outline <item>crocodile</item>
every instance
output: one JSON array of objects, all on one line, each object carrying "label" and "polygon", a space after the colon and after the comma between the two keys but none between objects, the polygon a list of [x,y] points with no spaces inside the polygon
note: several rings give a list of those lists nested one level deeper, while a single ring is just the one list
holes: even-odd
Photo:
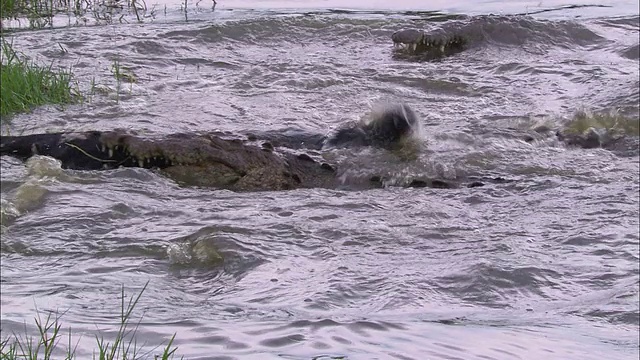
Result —
[{"label": "crocodile", "polygon": [[[392,150],[404,145],[419,129],[418,118],[411,108],[404,104],[394,104],[375,109],[367,120],[345,125],[329,136],[301,132],[292,130],[272,133],[248,134],[243,138],[224,132],[172,134],[158,137],[145,137],[122,130],[50,133],[0,137],[0,155],[8,155],[24,160],[36,155],[48,156],[60,160],[62,168],[81,170],[106,170],[124,167],[134,167],[157,170],[182,185],[219,188],[237,191],[270,191],[303,188],[376,188],[385,186],[386,180],[383,176],[375,176],[347,186],[341,181],[336,166],[323,161],[319,149],[369,146]],[[474,187],[485,185],[480,179],[465,178],[465,182],[440,179],[416,178],[406,185],[410,187],[453,188],[465,186]],[[488,179],[487,181],[500,182],[504,179]]]},{"label": "crocodile", "polygon": [[335,187],[334,175],[335,169],[327,163],[318,163],[308,155],[287,153],[276,154],[273,147],[266,143],[262,147],[246,144],[243,140],[226,138],[223,134],[212,133],[208,134],[179,133],[160,137],[142,137],[119,130],[102,132],[98,131],[38,134],[22,136],[2,136],[0,146],[0,154],[26,159],[34,155],[45,155],[60,160],[63,168],[82,170],[107,170],[122,167],[135,167],[160,170],[178,183],[195,186],[226,188],[233,190],[282,190],[303,187]]},{"label": "crocodile", "polygon": [[[287,151],[291,149],[277,148],[267,141],[258,146],[254,139],[227,138],[225,134],[215,133],[198,134],[192,133],[180,133],[157,137],[142,137],[119,130],[102,132],[98,131],[49,133],[15,136],[4,136],[0,138],[0,155],[8,155],[24,160],[37,155],[53,157],[61,162],[62,168],[80,170],[106,170],[124,167],[134,167],[157,170],[183,186],[209,187],[237,191],[273,191],[303,188],[364,189],[384,187],[386,180],[380,176],[372,176],[358,183],[352,183],[347,186],[340,181],[336,167],[320,159],[312,152]],[[406,187],[453,188],[484,186],[487,182],[502,183],[508,181],[502,178],[475,179],[471,177],[463,181],[431,178],[415,178]]]},{"label": "crocodile", "polygon": [[[62,168],[80,170],[106,170],[124,167],[135,167],[155,170],[184,186],[210,187],[235,191],[271,191],[307,188],[351,189],[368,189],[384,187],[387,179],[374,175],[355,183],[343,184],[336,166],[322,160],[317,151],[296,146],[292,148],[275,146],[270,142],[252,135],[243,139],[218,132],[201,134],[191,133],[179,133],[156,137],[143,137],[122,130],[48,133],[18,136],[0,136],[0,156],[8,155],[24,160],[36,155],[48,156],[60,160]],[[484,186],[488,183],[507,183],[513,181],[500,177],[470,177],[459,179],[445,179],[417,177],[402,186],[417,188],[423,187],[447,189]],[[588,148],[598,147],[595,143],[586,138],[568,137],[564,138],[559,135],[558,140],[567,140],[567,145]]]},{"label": "crocodile", "polygon": [[[62,168],[81,170],[106,170],[124,167],[134,167],[157,170],[182,185],[228,189],[234,191],[271,191],[304,188],[352,188],[363,189],[384,187],[387,179],[382,176],[374,176],[345,185],[341,180],[337,166],[324,161],[320,151],[326,148],[368,146],[392,150],[400,146],[419,129],[419,122],[415,113],[406,105],[388,106],[373,114],[370,120],[344,126],[331,135],[309,134],[302,132],[249,134],[241,138],[236,135],[222,132],[198,133],[181,133],[152,137],[146,137],[123,130],[49,133],[0,137],[0,156],[8,155],[24,160],[36,155],[48,156],[59,160]],[[571,135],[567,132],[558,131],[554,136],[568,145],[586,148],[601,147],[613,150],[623,144],[622,149],[631,149],[631,155],[637,154],[637,137],[596,137],[591,130],[584,134]],[[468,177],[461,179],[416,178],[407,183],[408,187],[454,188],[483,186],[487,183],[502,183],[511,181],[500,177]],[[527,136],[524,141],[534,141],[535,137]],[[624,145],[634,139],[636,146]]]},{"label": "crocodile", "polygon": [[393,33],[391,37],[396,51],[394,56],[402,58],[402,57],[417,58],[423,60],[435,60],[461,52],[466,49],[468,43],[468,39],[462,35],[457,34],[451,35],[447,35],[435,33],[429,33],[415,29],[403,29]]},{"label": "crocodile", "polygon": [[411,28],[399,29],[390,36],[394,46],[393,58],[405,60],[426,61],[436,61],[474,48],[481,49],[486,46],[507,46],[526,47],[529,42],[536,45],[548,43],[550,36],[554,38],[564,38],[577,44],[588,45],[591,41],[583,43],[588,37],[598,38],[597,34],[587,35],[591,32],[586,28],[577,32],[574,24],[567,22],[555,22],[551,24],[529,16],[517,15],[481,15],[477,16],[448,16],[445,20],[433,18],[415,22],[415,24],[423,24],[423,28]]}]

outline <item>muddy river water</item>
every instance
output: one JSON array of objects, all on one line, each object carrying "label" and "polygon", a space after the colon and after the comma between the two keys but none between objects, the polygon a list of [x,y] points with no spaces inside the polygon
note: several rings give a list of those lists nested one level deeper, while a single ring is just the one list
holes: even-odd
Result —
[{"label": "muddy river water", "polygon": [[[5,155],[0,159],[2,188],[1,283],[2,336],[33,329],[35,311],[62,311],[63,328],[71,328],[80,358],[89,358],[96,347],[94,333],[110,336],[117,330],[122,285],[131,297],[149,283],[133,316],[141,321],[136,334],[149,359],[175,333],[176,353],[190,359],[544,359],[638,359],[639,345],[639,162],[637,154],[623,157],[603,149],[574,149],[552,140],[522,141],[521,134],[542,123],[560,125],[579,111],[616,112],[639,119],[639,18],[637,1],[605,1],[599,6],[540,12],[566,4],[559,1],[432,1],[426,8],[417,1],[343,3],[335,1],[219,1],[214,12],[210,3],[188,4],[186,15],[179,2],[160,3],[139,22],[130,16],[103,21],[63,18],[52,28],[13,32],[14,47],[39,61],[72,69],[85,102],[65,108],[46,106],[13,118],[2,134],[125,128],[145,134],[203,131],[268,131],[294,127],[315,133],[328,133],[345,122],[360,119],[379,101],[404,101],[421,117],[424,149],[415,160],[406,161],[382,149],[328,150],[323,156],[338,164],[345,178],[384,172],[397,181],[385,188],[362,191],[315,189],[248,193],[181,186],[156,172],[142,169],[87,171],[61,170],[46,159],[29,165]],[[393,58],[392,32],[405,28],[434,30],[454,21],[475,38],[466,51],[431,63]],[[466,174],[489,174],[517,180],[512,183],[465,189],[404,188],[402,179],[423,173],[452,178]]]}]

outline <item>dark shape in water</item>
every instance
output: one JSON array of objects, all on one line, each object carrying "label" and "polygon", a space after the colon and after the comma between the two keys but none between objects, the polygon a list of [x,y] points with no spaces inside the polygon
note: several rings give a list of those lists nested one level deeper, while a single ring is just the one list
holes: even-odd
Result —
[{"label": "dark shape in water", "polygon": [[558,140],[563,142],[566,146],[587,149],[601,148],[610,151],[618,156],[631,157],[640,155],[640,142],[637,136],[622,134],[615,134],[606,129],[596,129],[592,127],[581,133],[576,133],[562,129],[555,132],[555,135]]},{"label": "dark shape in water", "polygon": [[363,121],[356,124],[344,127],[340,129],[333,135],[327,138],[324,144],[328,147],[338,147],[369,146],[387,149],[392,149],[401,145],[403,140],[408,138],[415,134],[419,128],[419,119],[413,110],[407,104],[400,104],[398,105],[386,106],[379,111],[373,112],[369,121]]},{"label": "dark shape in water", "polygon": [[292,149],[321,150],[331,148],[363,147],[368,146],[390,150],[402,145],[404,140],[416,134],[420,126],[419,119],[413,110],[406,104],[387,104],[374,111],[366,121],[347,124],[328,136],[320,134],[304,132],[300,129],[290,128],[260,132],[246,132],[247,139],[251,141],[267,141],[262,146],[266,148],[281,147]]}]

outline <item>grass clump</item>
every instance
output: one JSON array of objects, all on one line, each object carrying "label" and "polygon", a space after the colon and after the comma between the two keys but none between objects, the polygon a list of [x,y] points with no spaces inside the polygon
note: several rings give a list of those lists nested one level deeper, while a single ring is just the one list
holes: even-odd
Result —
[{"label": "grass clump", "polygon": [[37,106],[48,104],[56,104],[60,105],[73,102],[77,94],[71,87],[72,76],[70,72],[63,70],[53,71],[51,66],[45,67],[30,61],[25,57],[20,57],[10,44],[3,38],[0,55],[0,119],[4,120],[9,115],[22,112],[27,112]]},{"label": "grass clump", "polygon": [[[62,327],[59,314],[54,316],[50,313],[43,319],[38,312],[35,322],[38,333],[38,337],[30,336],[25,331],[25,335],[13,334],[13,336],[0,341],[0,360],[32,360],[41,359],[45,360],[60,359],[72,360],[76,358],[76,346],[72,346],[71,329],[66,342],[66,348],[61,349],[60,341],[63,336],[61,332]],[[93,355],[93,359],[105,360],[128,359],[147,359],[164,360],[173,359],[177,348],[172,346],[175,337],[175,333],[163,349],[162,353],[151,356],[151,352],[141,353],[136,341],[135,335],[141,320],[131,328],[131,320],[133,312],[148,284],[148,282],[136,297],[131,297],[125,307],[124,286],[121,295],[121,309],[119,329],[112,343],[108,342],[102,337],[95,336],[97,344],[97,349]]]},{"label": "grass clump", "polygon": [[566,124],[565,132],[579,135],[584,134],[588,129],[592,127],[596,129],[604,129],[608,132],[615,132],[627,135],[639,136],[640,132],[640,119],[638,118],[625,117],[615,113],[589,113],[585,111],[578,111]]},{"label": "grass clump", "polygon": [[52,15],[52,11],[54,4],[54,0],[42,0],[38,1],[28,0],[0,0],[0,13],[2,18],[14,18],[21,15],[27,16],[48,17]]},{"label": "grass clump", "polygon": [[148,9],[144,0],[128,0],[124,1],[118,0],[0,0],[0,17],[6,19],[28,19],[30,28],[43,28],[47,26],[53,26],[53,18],[57,15],[72,15],[77,17],[84,16],[90,13],[96,20],[101,21],[112,22],[114,17],[121,13],[125,9],[130,10],[141,22],[141,15]]},{"label": "grass clump", "polygon": [[0,17],[3,18],[8,18],[13,16],[18,12],[19,4],[18,2],[21,0],[0,0]]}]

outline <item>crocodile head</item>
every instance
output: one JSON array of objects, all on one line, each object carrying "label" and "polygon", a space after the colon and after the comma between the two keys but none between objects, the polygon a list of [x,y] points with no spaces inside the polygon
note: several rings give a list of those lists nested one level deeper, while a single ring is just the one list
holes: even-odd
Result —
[{"label": "crocodile head", "polygon": [[467,43],[466,38],[460,35],[454,35],[450,36],[435,34],[428,34],[422,31],[414,29],[404,29],[396,32],[391,36],[397,55],[411,56],[415,57],[418,56],[422,59],[428,60],[437,59],[455,54],[464,50]]},{"label": "crocodile head", "polygon": [[258,146],[239,139],[230,139],[212,134],[174,134],[157,138],[145,138],[118,131],[94,132],[55,133],[2,137],[1,153],[27,159],[34,155],[43,155],[53,157],[61,161],[63,168],[85,170],[103,170],[121,167],[137,167],[158,170],[183,185],[220,188],[243,191],[252,190],[282,190],[306,187],[333,187],[336,180],[334,167],[316,160],[304,153],[276,153],[270,144]]}]

